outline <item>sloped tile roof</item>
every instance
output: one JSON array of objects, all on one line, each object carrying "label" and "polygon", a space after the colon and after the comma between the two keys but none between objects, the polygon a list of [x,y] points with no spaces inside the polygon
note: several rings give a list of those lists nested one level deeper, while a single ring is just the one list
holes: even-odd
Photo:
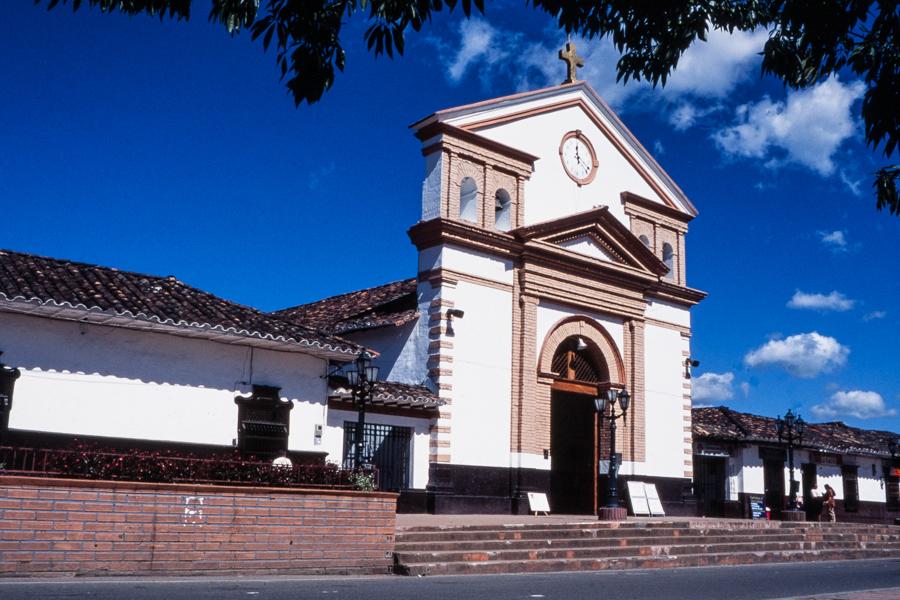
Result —
[{"label": "sloped tile roof", "polygon": [[[692,430],[695,438],[728,441],[778,443],[776,419],[768,417],[735,411],[724,406],[697,408],[692,409]],[[897,438],[898,434],[886,431],[861,429],[849,426],[841,422],[828,422],[824,423],[808,423],[802,439],[802,447],[832,452],[889,456],[888,440]]]},{"label": "sloped tile roof", "polygon": [[358,345],[303,325],[291,322],[246,306],[229,301],[188,285],[171,276],[165,277],[149,275],[67,260],[51,258],[7,250],[0,250],[0,304],[57,307],[128,318],[137,321],[157,323],[195,331],[199,330],[281,342],[317,350],[355,355],[360,349]]},{"label": "sloped tile roof", "polygon": [[339,334],[385,326],[400,326],[418,317],[416,292],[417,284],[415,277],[327,298],[314,302],[276,311],[272,314],[295,323],[316,328],[329,333]]},{"label": "sloped tile roof", "polygon": [[[387,381],[376,381],[370,402],[374,405],[422,411],[435,410],[439,407],[444,405],[445,401],[441,399],[433,392],[424,386]],[[339,376],[330,376],[329,381],[329,397],[345,400],[351,397],[346,378]]]}]

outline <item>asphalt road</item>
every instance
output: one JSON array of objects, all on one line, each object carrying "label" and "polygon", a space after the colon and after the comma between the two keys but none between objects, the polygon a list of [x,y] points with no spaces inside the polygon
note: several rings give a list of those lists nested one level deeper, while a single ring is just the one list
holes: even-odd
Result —
[{"label": "asphalt road", "polygon": [[421,577],[302,578],[298,577],[173,579],[169,578],[34,580],[0,580],[0,600],[36,599],[47,600],[72,598],[146,600],[302,600],[306,599],[423,600],[443,600],[473,598],[492,600],[529,600],[533,598],[568,600],[596,599],[609,600],[759,600],[894,587],[900,588],[900,559],[722,567],[549,574]]}]

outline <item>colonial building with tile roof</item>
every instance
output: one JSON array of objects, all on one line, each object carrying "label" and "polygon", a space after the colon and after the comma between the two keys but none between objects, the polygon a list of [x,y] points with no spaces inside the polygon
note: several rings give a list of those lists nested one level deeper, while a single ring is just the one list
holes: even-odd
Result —
[{"label": "colonial building with tile roof", "polygon": [[[750,516],[751,499],[762,500],[776,517],[788,506],[790,473],[785,441],[779,438],[776,419],[720,407],[693,408],[693,422],[695,477],[694,488],[698,498],[699,512],[705,516]],[[828,484],[836,490],[839,520],[893,522],[900,514],[900,460],[897,456],[898,433],[852,427],[841,422],[807,423],[794,451],[795,474],[799,498],[805,505],[808,519],[817,520],[819,509],[814,497]]]},{"label": "colonial building with tile roof", "polygon": [[[47,444],[74,435],[255,448],[265,430],[279,433],[266,447],[343,462],[356,444],[356,415],[343,369],[363,347],[372,349],[381,374],[366,412],[361,452],[382,471],[384,487],[401,491],[401,509],[440,512],[529,512],[529,496],[546,494],[553,512],[619,516],[618,500],[606,497],[610,471],[621,479],[655,484],[667,513],[688,513],[693,472],[690,377],[691,310],[706,294],[687,285],[686,235],[697,208],[589,84],[577,82],[438,111],[410,126],[421,145],[424,169],[419,219],[407,232],[419,255],[407,279],[265,314],[221,299],[172,279],[13,253],[0,256],[0,313],[6,362],[23,370],[10,416],[10,434],[44,431]],[[628,400],[626,420],[619,420],[615,447],[611,442],[610,413],[597,414],[595,399],[610,394]]]}]

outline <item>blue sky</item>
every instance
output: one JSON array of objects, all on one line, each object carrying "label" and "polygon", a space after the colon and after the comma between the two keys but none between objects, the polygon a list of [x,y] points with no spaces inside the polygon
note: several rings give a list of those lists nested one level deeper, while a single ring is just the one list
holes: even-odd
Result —
[{"label": "blue sky", "polygon": [[[206,21],[202,2],[189,24],[63,8],[48,12],[27,2],[10,4],[0,29],[0,247],[176,277],[227,298],[269,310],[414,275],[416,253],[405,232],[418,218],[423,165],[418,145],[406,126],[437,109],[560,82],[565,72],[555,53],[565,40],[544,15],[505,0],[488,6],[488,18],[465,22],[460,15],[440,15],[425,32],[408,39],[407,55],[400,60],[375,59],[365,52],[362,21],[351,21],[345,30],[348,68],[318,105],[296,108],[279,81],[273,57],[243,34],[233,38]],[[759,77],[759,52],[764,32],[733,35],[717,34],[690,53],[665,90],[614,83],[615,54],[606,42],[577,42],[588,66],[580,73],[607,99],[701,211],[688,234],[688,283],[711,294],[694,312],[693,353],[702,362],[695,379],[696,402],[773,415],[792,408],[812,420],[843,420],[858,426],[900,430],[900,370],[896,368],[900,288],[896,264],[900,219],[875,211],[869,174],[884,161],[865,147],[858,116],[861,87],[847,75],[805,92],[788,92],[775,80]]]}]

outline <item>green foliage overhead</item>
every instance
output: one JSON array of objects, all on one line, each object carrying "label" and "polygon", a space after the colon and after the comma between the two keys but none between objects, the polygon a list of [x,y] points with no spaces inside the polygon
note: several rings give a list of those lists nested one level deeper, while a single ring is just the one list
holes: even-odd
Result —
[{"label": "green foliage overhead", "polygon": [[[867,84],[861,110],[867,144],[888,158],[895,156],[900,138],[900,7],[897,0],[610,0],[526,0],[534,9],[544,11],[556,19],[561,30],[588,38],[609,38],[620,53],[617,69],[619,80],[642,79],[663,87],[686,50],[713,29],[751,31],[762,27],[770,33],[763,51],[762,72],[775,76],[793,89],[809,88],[846,68]],[[404,51],[404,36],[410,28],[418,33],[434,13],[460,7],[467,17],[475,10],[484,13],[484,0],[213,0],[209,19],[224,26],[231,35],[248,28],[254,40],[260,38],[265,49],[274,44],[282,76],[296,104],[317,102],[334,83],[335,69],[343,71],[346,57],[339,37],[345,20],[361,15],[369,24],[364,37],[370,52],[391,57]],[[63,3],[75,9],[87,5],[133,15],[143,13],[161,18],[189,19],[192,0],[34,0],[51,8]],[[900,199],[897,188],[900,166],[890,165],[875,172],[876,207],[900,216]]]}]

